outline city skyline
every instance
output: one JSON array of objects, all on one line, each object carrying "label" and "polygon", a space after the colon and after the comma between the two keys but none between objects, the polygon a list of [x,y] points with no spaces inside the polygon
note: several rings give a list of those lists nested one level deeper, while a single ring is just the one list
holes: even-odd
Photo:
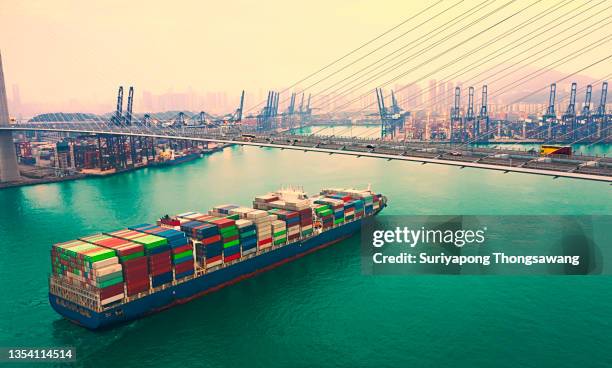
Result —
[{"label": "city skyline", "polygon": [[[579,84],[606,78],[610,68],[610,60],[583,69],[586,60],[597,60],[602,50],[612,47],[611,38],[599,39],[607,8],[584,1],[557,4],[520,1],[505,4],[483,3],[474,0],[431,2],[420,4],[386,0],[373,9],[367,2],[342,0],[330,4],[317,0],[304,4],[294,4],[273,0],[260,4],[238,0],[211,4],[185,0],[178,6],[167,4],[145,5],[141,2],[94,4],[65,1],[54,2],[52,7],[43,3],[8,3],[0,16],[0,44],[4,59],[7,85],[19,87],[9,89],[11,114],[26,116],[44,112],[65,111],[109,112],[114,109],[117,86],[135,86],[135,111],[144,112],[156,108],[208,110],[214,113],[232,112],[236,107],[241,90],[247,91],[246,110],[257,111],[269,90],[286,91],[281,96],[282,107],[291,91],[313,93],[313,104],[319,111],[374,107],[373,89],[415,84],[426,90],[429,80],[462,81],[478,89],[487,82],[491,91],[504,90],[500,100],[511,100],[577,71],[584,76]],[[524,78],[526,84],[504,91],[507,78]],[[528,77],[530,72],[542,68],[551,71],[537,78]],[[582,55],[572,43],[580,40],[589,47]],[[505,59],[495,58],[500,49],[515,56]],[[432,41],[433,46],[422,48],[423,36]],[[479,29],[467,29],[477,19]],[[350,56],[327,69],[335,61],[344,56]],[[465,70],[475,62],[478,66],[473,71]],[[501,17],[516,11],[517,17]],[[549,24],[543,34],[536,33]],[[457,72],[449,74],[450,65]],[[360,79],[350,80],[355,73]],[[122,12],[114,11],[120,5]]]}]

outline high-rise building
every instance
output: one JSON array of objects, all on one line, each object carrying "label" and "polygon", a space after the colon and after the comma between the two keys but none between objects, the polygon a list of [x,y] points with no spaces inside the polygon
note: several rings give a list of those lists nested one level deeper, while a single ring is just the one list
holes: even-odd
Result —
[{"label": "high-rise building", "polygon": [[437,84],[435,79],[433,79],[429,81],[429,86],[428,90],[429,92],[428,96],[428,100],[425,105],[426,105],[425,108],[430,109],[430,110],[435,109],[435,105],[437,98],[437,93],[436,88],[437,90]]}]

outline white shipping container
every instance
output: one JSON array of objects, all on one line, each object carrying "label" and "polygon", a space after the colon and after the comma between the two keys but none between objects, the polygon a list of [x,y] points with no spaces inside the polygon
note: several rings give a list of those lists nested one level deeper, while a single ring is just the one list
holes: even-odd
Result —
[{"label": "white shipping container", "polygon": [[124,293],[122,293],[106,299],[105,299],[100,302],[102,306],[122,299],[124,298]]},{"label": "white shipping container", "polygon": [[313,228],[313,226],[311,225],[305,225],[307,226],[302,226],[301,229],[303,231],[308,230]]},{"label": "white shipping container", "polygon": [[117,264],[118,264],[118,257],[112,257],[104,260],[92,263],[92,267],[94,270],[97,269],[105,267],[110,265]]},{"label": "white shipping container", "polygon": [[209,268],[217,266],[222,264],[224,262],[221,260],[214,262],[211,263],[206,265],[206,268]]},{"label": "white shipping container", "polygon": [[[268,215],[266,211],[258,210],[254,210],[254,211],[247,213],[247,218],[250,219],[257,219],[265,217],[269,216]],[[256,220],[255,222],[257,222]]]},{"label": "white shipping container", "polygon": [[278,230],[282,230],[286,228],[286,224],[284,221],[280,220],[275,220],[277,221],[273,221],[271,225],[272,225],[272,227],[275,231]]},{"label": "white shipping container", "polygon": [[122,270],[122,265],[120,264],[115,264],[100,268],[98,268],[93,270],[93,274],[97,277],[99,277],[107,275],[116,272],[121,272]]},{"label": "white shipping container", "polygon": [[243,256],[256,252],[257,249],[256,248],[252,248],[242,252],[242,254]]},{"label": "white shipping container", "polygon": [[246,207],[240,207],[238,208],[232,209],[228,212],[231,214],[237,214],[241,217],[239,218],[247,218],[247,214],[251,212],[255,211],[255,209]]},{"label": "white shipping container", "polygon": [[266,229],[268,230],[258,231],[257,234],[258,239],[264,239],[270,237],[272,233],[271,229]]},{"label": "white shipping container", "polygon": [[236,219],[235,223],[238,228],[242,228],[247,227],[253,225],[253,222],[249,220],[241,219],[237,220]]}]

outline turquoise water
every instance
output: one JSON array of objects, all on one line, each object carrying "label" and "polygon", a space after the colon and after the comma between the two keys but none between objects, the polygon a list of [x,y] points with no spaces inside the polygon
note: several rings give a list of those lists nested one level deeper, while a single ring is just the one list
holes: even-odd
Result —
[{"label": "turquoise water", "polygon": [[372,276],[362,275],[358,236],[192,302],[112,330],[93,333],[65,321],[47,305],[47,281],[50,244],[97,232],[153,220],[163,214],[206,209],[221,203],[250,204],[253,196],[276,188],[282,184],[302,184],[311,194],[324,186],[371,186],[389,197],[388,214],[612,214],[612,192],[609,184],[543,177],[353,157],[249,147],[232,147],[203,159],[175,167],[142,170],[112,177],[0,190],[0,274],[2,297],[0,301],[0,346],[76,346],[79,366],[146,366],[183,367],[189,365],[208,367],[358,366],[463,367],[607,367],[612,366],[611,336],[612,278],[603,276],[576,277]]}]

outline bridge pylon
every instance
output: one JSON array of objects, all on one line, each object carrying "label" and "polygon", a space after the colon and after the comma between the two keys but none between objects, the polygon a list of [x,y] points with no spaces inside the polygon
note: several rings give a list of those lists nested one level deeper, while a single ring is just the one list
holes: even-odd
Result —
[{"label": "bridge pylon", "polygon": [[[2,131],[0,134],[0,182],[5,182],[20,180],[20,175],[18,166],[16,153],[11,131]],[[9,119],[7,98],[3,71],[1,53],[0,55],[0,126],[4,126],[9,125]]]}]

